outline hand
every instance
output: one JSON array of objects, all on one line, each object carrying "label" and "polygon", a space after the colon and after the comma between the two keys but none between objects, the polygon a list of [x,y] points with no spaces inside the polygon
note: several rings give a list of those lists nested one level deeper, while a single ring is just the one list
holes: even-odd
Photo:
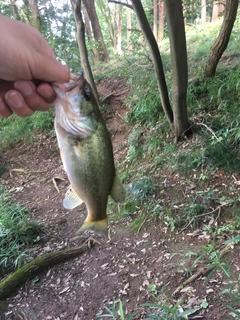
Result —
[{"label": "hand", "polygon": [[39,32],[38,30],[26,24],[0,15],[0,29],[4,30],[0,38],[0,116],[6,117],[12,114],[13,112],[20,116],[28,116],[32,114],[37,110],[44,111],[50,108],[56,96],[49,82],[58,82],[60,83],[69,81],[70,73],[68,67],[63,65],[56,59],[52,49]]}]

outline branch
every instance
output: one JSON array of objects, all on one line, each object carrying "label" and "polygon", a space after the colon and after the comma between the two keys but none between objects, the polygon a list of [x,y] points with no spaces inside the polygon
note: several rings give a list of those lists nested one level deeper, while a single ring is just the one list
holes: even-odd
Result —
[{"label": "branch", "polygon": [[[205,276],[211,272],[215,267],[213,264],[212,266],[205,268],[199,268],[196,273],[195,273],[189,278],[177,287],[177,288],[173,293],[174,296],[178,293],[187,285],[191,283],[201,276]],[[220,252],[220,258],[221,258],[229,252],[233,247],[233,245],[231,244],[227,244]]]},{"label": "branch", "polygon": [[89,249],[89,241],[86,241],[82,246],[78,247],[67,248],[51,252],[39,257],[28,263],[0,282],[0,301],[10,296],[15,289],[20,286],[24,284],[27,280],[36,276],[40,272],[41,272],[47,268],[51,267],[56,264],[60,263],[77,256],[83,253]]},{"label": "branch", "polygon": [[122,1],[108,0],[108,3],[113,3],[128,7],[128,8],[133,9],[133,8],[130,4],[124,3],[120,2]]}]

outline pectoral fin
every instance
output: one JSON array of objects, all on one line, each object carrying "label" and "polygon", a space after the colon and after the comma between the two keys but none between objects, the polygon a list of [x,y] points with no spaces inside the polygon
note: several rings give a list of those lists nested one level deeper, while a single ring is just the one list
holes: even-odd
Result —
[{"label": "pectoral fin", "polygon": [[78,206],[82,203],[83,203],[82,199],[75,193],[71,186],[70,186],[67,191],[65,197],[63,201],[63,205],[65,209],[73,209]]},{"label": "pectoral fin", "polygon": [[114,201],[119,202],[120,202],[124,201],[126,193],[126,192],[122,183],[120,179],[116,174],[115,176],[111,192],[110,194]]}]

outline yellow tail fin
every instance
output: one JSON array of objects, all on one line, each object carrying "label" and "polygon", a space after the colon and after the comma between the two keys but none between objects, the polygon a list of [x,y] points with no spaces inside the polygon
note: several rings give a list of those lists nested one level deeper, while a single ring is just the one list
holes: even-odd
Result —
[{"label": "yellow tail fin", "polygon": [[88,221],[86,220],[81,227],[77,232],[77,234],[78,234],[86,230],[91,230],[95,232],[99,233],[103,235],[107,235],[107,218],[99,221]]}]

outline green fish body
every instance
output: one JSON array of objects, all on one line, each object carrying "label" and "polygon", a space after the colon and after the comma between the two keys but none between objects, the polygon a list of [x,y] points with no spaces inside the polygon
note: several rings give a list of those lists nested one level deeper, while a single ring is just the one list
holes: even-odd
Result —
[{"label": "green fish body", "polygon": [[84,202],[87,208],[88,214],[86,219],[79,231],[83,231],[89,229],[102,233],[107,233],[107,216],[106,212],[108,197],[110,194],[115,201],[123,201],[125,197],[125,191],[116,173],[113,157],[112,145],[110,136],[97,104],[94,98],[90,93],[89,86],[81,73],[77,74],[72,74],[71,81],[67,84],[62,85],[52,84],[57,96],[55,103],[55,129],[61,154],[62,161],[69,180],[71,185],[66,194],[63,204],[66,209],[72,209]]}]

